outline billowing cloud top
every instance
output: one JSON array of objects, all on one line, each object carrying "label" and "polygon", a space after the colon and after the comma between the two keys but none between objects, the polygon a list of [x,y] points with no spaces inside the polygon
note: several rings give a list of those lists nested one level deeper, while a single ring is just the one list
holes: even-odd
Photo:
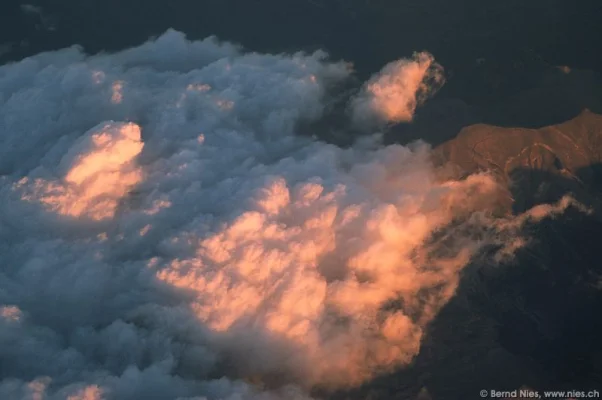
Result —
[{"label": "billowing cloud top", "polygon": [[[429,161],[429,148],[424,145],[380,147],[369,140],[346,150],[294,134],[299,121],[320,119],[329,83],[348,78],[347,64],[329,62],[324,54],[264,55],[244,52],[211,39],[193,43],[171,30],[158,39],[121,53],[88,57],[76,48],[43,54],[0,68],[0,201],[0,305],[0,399],[306,399],[312,387],[340,388],[359,384],[376,375],[406,365],[419,351],[424,329],[454,293],[460,271],[483,245],[497,240],[508,252],[517,247],[517,240],[501,243],[503,231],[515,231],[529,216],[492,223],[489,211],[500,189],[489,175],[475,175],[461,181],[441,181]],[[432,59],[424,54],[416,60],[395,64],[386,70],[396,74],[410,67],[409,78],[380,78],[367,85],[376,97],[368,103],[393,120],[407,118],[421,89],[419,83]],[[535,218],[562,211],[562,206],[536,210]],[[394,81],[394,88],[384,88],[382,79]]]},{"label": "billowing cloud top", "polygon": [[430,53],[422,52],[414,54],[413,58],[400,60],[387,64],[379,73],[374,75],[362,88],[360,92],[350,103],[355,124],[370,125],[381,123],[395,123],[412,121],[417,106],[421,104],[434,94],[444,84],[443,68],[434,61],[434,57]]},{"label": "billowing cloud top", "polygon": [[[62,159],[58,169],[66,170],[64,178],[58,183],[37,178],[31,187],[32,193],[23,195],[23,199],[40,201],[58,213],[75,217],[87,216],[97,220],[113,217],[119,202],[128,191],[141,180],[141,169],[131,167],[131,162],[142,150],[142,145],[139,126],[131,123],[127,124],[103,124],[93,129],[77,140]],[[26,177],[18,182],[17,187],[28,185],[29,181]]]}]

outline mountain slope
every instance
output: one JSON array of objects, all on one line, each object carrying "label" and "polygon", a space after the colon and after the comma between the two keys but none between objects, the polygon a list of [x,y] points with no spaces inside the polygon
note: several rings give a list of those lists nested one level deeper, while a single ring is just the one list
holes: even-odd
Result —
[{"label": "mountain slope", "polygon": [[600,191],[602,183],[600,164],[602,160],[602,116],[585,109],[580,115],[564,123],[538,129],[508,128],[479,124],[464,128],[457,137],[439,146],[435,151],[436,161],[452,163],[463,174],[484,170],[489,170],[497,174],[512,190],[516,209],[523,210],[534,204],[558,200],[559,196],[567,192],[572,192],[581,200],[587,203],[596,202],[595,193]]}]

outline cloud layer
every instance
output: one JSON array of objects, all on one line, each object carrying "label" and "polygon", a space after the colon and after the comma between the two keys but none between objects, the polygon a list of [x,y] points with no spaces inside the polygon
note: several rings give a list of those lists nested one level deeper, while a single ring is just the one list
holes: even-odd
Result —
[{"label": "cloud layer", "polygon": [[[0,380],[1,399],[307,399],[312,388],[345,388],[407,364],[418,352],[427,325],[454,293],[461,270],[484,245],[497,244],[506,256],[523,242],[506,241],[525,221],[562,211],[570,202],[497,222],[490,216],[501,189],[492,177],[482,173],[459,181],[442,181],[430,160],[430,149],[425,144],[380,146],[374,137],[345,150],[295,133],[301,122],[322,118],[330,85],[349,78],[347,64],[329,61],[324,53],[283,55],[249,54],[212,38],[190,43],[182,34],[170,30],[158,39],[113,55],[85,56],[77,47],[40,55],[0,68],[0,266]],[[408,121],[428,90],[424,83],[434,59],[425,53],[390,65],[351,103],[361,121],[368,111],[390,121]]]}]

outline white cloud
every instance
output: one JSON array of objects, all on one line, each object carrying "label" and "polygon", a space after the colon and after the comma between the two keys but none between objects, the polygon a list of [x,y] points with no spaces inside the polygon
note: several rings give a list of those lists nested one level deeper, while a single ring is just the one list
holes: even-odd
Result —
[{"label": "white cloud", "polygon": [[387,64],[379,73],[374,75],[362,88],[359,94],[351,101],[350,106],[353,112],[353,119],[356,125],[370,125],[382,123],[412,122],[416,108],[434,94],[444,83],[443,68],[434,61],[434,57],[428,52],[415,53],[411,59],[403,59]]},{"label": "white cloud", "polygon": [[[348,78],[347,64],[329,62],[324,54],[266,55],[241,52],[234,46],[211,39],[192,43],[172,30],[156,40],[117,54],[88,57],[75,48],[43,54],[0,68],[0,167],[4,175],[0,183],[0,304],[4,304],[0,318],[0,398],[83,399],[253,399],[308,399],[307,390],[317,386],[336,388],[357,384],[410,362],[419,350],[424,328],[453,295],[462,269],[483,245],[496,241],[512,251],[517,241],[504,242],[504,231],[516,231],[528,216],[494,223],[487,212],[498,196],[498,186],[488,175],[475,175],[461,181],[439,181],[430,162],[427,145],[341,148],[294,135],[298,121],[320,119],[329,83]],[[531,218],[539,218],[549,208],[532,211]]]}]

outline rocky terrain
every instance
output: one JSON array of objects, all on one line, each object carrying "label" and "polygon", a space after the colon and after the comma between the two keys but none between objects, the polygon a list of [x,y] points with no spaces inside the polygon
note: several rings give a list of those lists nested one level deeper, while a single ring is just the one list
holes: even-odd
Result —
[{"label": "rocky terrain", "polygon": [[602,116],[585,109],[580,115],[564,123],[536,129],[518,128],[507,128],[481,124],[472,125],[463,129],[456,138],[446,142],[437,148],[437,158],[452,163],[465,173],[483,170],[493,171],[516,193],[513,197],[515,211],[523,211],[539,203],[556,201],[567,192],[572,192],[583,202],[597,205],[597,196],[601,187],[602,179],[600,168],[602,153]]}]

